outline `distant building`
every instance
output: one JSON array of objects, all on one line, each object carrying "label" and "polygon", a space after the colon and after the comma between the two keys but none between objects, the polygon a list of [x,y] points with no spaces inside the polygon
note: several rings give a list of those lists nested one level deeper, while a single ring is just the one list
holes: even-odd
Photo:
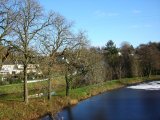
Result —
[{"label": "distant building", "polygon": [[[2,65],[2,67],[0,71],[0,74],[4,75],[11,74],[9,75],[18,74],[22,72],[23,72],[23,65],[21,64],[9,64],[11,65],[7,64],[6,65]],[[39,69],[38,70],[39,66],[38,64],[28,64],[27,71],[27,73],[34,73],[41,74],[42,73]]]}]

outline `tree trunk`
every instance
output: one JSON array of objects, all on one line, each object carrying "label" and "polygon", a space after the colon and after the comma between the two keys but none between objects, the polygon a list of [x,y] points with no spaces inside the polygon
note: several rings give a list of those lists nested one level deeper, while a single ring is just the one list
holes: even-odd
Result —
[{"label": "tree trunk", "polygon": [[[52,66],[48,66],[48,100],[52,99],[51,98],[51,68],[50,67]],[[50,64],[49,63],[49,65],[50,65]]]},{"label": "tree trunk", "polygon": [[49,75],[48,82],[48,100],[52,99],[51,98],[51,77]]},{"label": "tree trunk", "polygon": [[69,96],[69,92],[70,86],[69,81],[67,73],[65,76],[66,84],[66,96]]},{"label": "tree trunk", "polygon": [[1,58],[0,60],[0,71],[2,68],[2,63],[3,65]]},{"label": "tree trunk", "polygon": [[119,79],[123,78],[122,77],[122,67],[120,63],[119,74]]},{"label": "tree trunk", "polygon": [[151,67],[148,72],[148,78],[150,78],[152,71]]},{"label": "tree trunk", "polygon": [[28,103],[28,93],[27,80],[27,64],[24,64],[24,101],[27,105]]}]

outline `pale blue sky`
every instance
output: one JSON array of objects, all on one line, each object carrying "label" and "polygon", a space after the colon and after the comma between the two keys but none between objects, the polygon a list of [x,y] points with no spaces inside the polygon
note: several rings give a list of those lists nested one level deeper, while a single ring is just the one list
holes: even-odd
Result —
[{"label": "pale blue sky", "polygon": [[39,0],[41,4],[45,9],[47,11],[53,10],[54,11],[58,12],[64,16],[69,20],[74,21],[75,24],[74,27],[77,30],[86,30],[90,41],[91,45],[96,46],[104,46],[108,40],[113,40],[116,44],[119,48],[120,47],[122,42],[127,41],[135,47],[142,43],[147,43],[150,41],[154,41],[159,42],[160,40],[160,0]]}]

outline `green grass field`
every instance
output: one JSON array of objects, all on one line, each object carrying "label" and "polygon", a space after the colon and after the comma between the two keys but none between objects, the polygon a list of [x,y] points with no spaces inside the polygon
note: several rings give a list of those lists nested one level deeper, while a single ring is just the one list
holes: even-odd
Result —
[{"label": "green grass field", "polygon": [[[18,83],[20,84],[16,84],[4,85],[0,86],[0,100],[22,100],[23,96],[23,83]],[[47,94],[48,81],[46,80],[47,81],[42,81],[31,83],[26,84],[28,85],[29,96],[30,95],[31,95],[39,93],[43,93]],[[52,86],[52,91],[61,91],[65,89],[65,84],[64,77],[62,76],[58,76],[60,77],[56,77],[54,80],[53,79],[51,83],[53,87]]]}]

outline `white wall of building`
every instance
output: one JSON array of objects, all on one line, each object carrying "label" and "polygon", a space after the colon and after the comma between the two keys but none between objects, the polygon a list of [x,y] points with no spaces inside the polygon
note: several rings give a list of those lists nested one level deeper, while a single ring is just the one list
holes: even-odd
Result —
[{"label": "white wall of building", "polygon": [[[14,64],[10,65],[2,65],[2,67],[0,71],[0,74],[4,74],[2,75],[9,74],[20,74],[18,73],[23,72],[23,65],[22,64],[18,64],[12,65]],[[33,64],[29,64],[27,68],[27,73],[33,72],[37,72],[37,67],[36,66],[38,65]]]}]

